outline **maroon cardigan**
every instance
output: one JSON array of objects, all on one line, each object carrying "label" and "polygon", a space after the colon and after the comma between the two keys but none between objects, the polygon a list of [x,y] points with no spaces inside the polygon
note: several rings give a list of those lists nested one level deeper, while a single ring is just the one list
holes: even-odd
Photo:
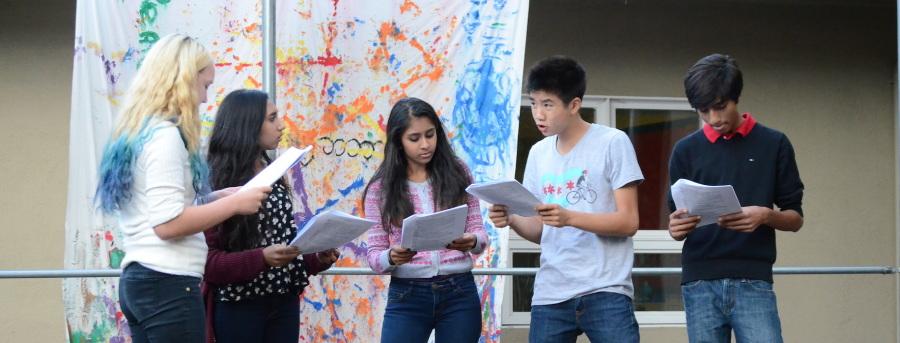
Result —
[{"label": "maroon cardigan", "polygon": [[[214,297],[216,287],[234,283],[249,282],[269,267],[264,260],[263,248],[259,248],[237,252],[229,252],[222,250],[222,246],[219,240],[219,227],[215,227],[204,232],[208,248],[208,252],[203,281],[201,287],[201,291],[205,301],[206,311],[206,330],[207,342],[211,343],[216,342],[214,334]],[[302,263],[308,275],[315,275],[324,270],[331,266],[320,263],[317,254],[304,254]]]}]

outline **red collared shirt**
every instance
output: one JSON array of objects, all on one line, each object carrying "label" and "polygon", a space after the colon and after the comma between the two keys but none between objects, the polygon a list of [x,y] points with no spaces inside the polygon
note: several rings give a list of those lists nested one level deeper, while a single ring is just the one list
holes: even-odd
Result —
[{"label": "red collared shirt", "polygon": [[744,137],[748,135],[754,127],[756,123],[756,121],[749,112],[742,115],[743,119],[742,125],[737,128],[733,134],[729,135],[723,135],[714,130],[709,124],[704,124],[703,129],[704,134],[710,143],[714,143],[721,137],[729,141],[735,134],[739,134]]}]

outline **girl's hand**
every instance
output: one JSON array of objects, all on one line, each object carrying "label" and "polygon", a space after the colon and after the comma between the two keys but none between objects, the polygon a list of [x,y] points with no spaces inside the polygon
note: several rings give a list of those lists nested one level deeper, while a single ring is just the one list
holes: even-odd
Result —
[{"label": "girl's hand", "polygon": [[340,256],[340,252],[336,249],[330,249],[325,251],[319,252],[317,255],[320,263],[329,267],[337,261]]},{"label": "girl's hand", "polygon": [[248,215],[257,213],[261,207],[263,202],[268,196],[272,189],[270,186],[262,186],[246,190],[242,192],[237,192],[230,195],[223,199],[231,202],[235,213],[239,215]]},{"label": "girl's hand", "polygon": [[506,205],[495,205],[490,206],[489,213],[489,218],[495,227],[499,228],[509,226],[509,217]]},{"label": "girl's hand", "polygon": [[263,254],[266,262],[269,266],[276,267],[280,267],[286,265],[295,259],[301,253],[297,247],[283,244],[273,244],[263,249]]},{"label": "girl's hand", "polygon": [[448,249],[457,250],[461,252],[466,252],[470,250],[474,249],[477,242],[475,235],[470,233],[464,233],[461,237],[453,241],[449,244],[447,246]]},{"label": "girl's hand", "polygon": [[237,186],[235,187],[230,187],[222,189],[215,191],[210,194],[211,198],[210,201],[215,201],[217,200],[233,194],[237,192],[240,188],[241,187]]},{"label": "girl's hand", "polygon": [[416,252],[403,247],[395,246],[391,248],[389,255],[389,261],[391,265],[398,266],[410,262],[413,257],[415,256]]}]

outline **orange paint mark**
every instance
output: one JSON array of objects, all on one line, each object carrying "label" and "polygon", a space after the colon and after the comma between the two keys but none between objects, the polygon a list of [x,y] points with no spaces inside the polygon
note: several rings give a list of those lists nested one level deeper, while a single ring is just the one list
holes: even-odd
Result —
[{"label": "orange paint mark", "polygon": [[333,182],[331,181],[332,177],[335,174],[331,173],[326,173],[322,181],[321,194],[324,194],[330,196],[333,192],[334,194]]},{"label": "orange paint mark", "polygon": [[245,27],[244,30],[245,32],[250,33],[258,30],[259,26],[258,22],[257,24],[256,22]]},{"label": "orange paint mark", "polygon": [[415,39],[411,39],[409,43],[412,47],[421,52],[426,63],[430,65],[434,65],[434,61],[431,55],[425,51],[424,47]]},{"label": "orange paint mark", "polygon": [[372,284],[378,292],[379,291],[384,290],[385,286],[383,277],[375,277],[370,279],[372,282]]},{"label": "orange paint mark", "polygon": [[338,267],[357,267],[357,265],[351,260],[347,258],[341,258],[336,261],[334,265]]},{"label": "orange paint mark", "polygon": [[251,76],[248,76],[247,81],[253,84],[255,88],[261,88],[261,83]]},{"label": "orange paint mark", "polygon": [[416,15],[417,15],[421,14],[421,10],[420,7],[411,0],[405,0],[400,9],[402,14],[413,9],[415,9]]},{"label": "orange paint mark", "polygon": [[[351,104],[351,107],[347,113],[351,115],[343,122],[347,123],[353,121],[357,115],[371,113],[374,109],[374,103],[364,95],[361,95],[354,100]],[[350,118],[352,115],[352,119]]]},{"label": "orange paint mark", "polygon": [[253,64],[247,63],[241,63],[234,67],[237,72],[241,72],[244,68],[248,67],[253,66]]}]

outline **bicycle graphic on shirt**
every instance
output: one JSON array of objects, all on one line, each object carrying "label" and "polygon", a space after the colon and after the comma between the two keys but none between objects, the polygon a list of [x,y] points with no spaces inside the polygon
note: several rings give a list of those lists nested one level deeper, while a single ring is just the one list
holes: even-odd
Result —
[{"label": "bicycle graphic on shirt", "polygon": [[587,171],[583,171],[581,176],[579,177],[577,181],[574,189],[570,191],[566,194],[566,199],[568,203],[574,205],[583,199],[589,203],[594,203],[597,198],[597,192],[590,188],[590,184],[586,180],[585,176],[586,176]]}]

